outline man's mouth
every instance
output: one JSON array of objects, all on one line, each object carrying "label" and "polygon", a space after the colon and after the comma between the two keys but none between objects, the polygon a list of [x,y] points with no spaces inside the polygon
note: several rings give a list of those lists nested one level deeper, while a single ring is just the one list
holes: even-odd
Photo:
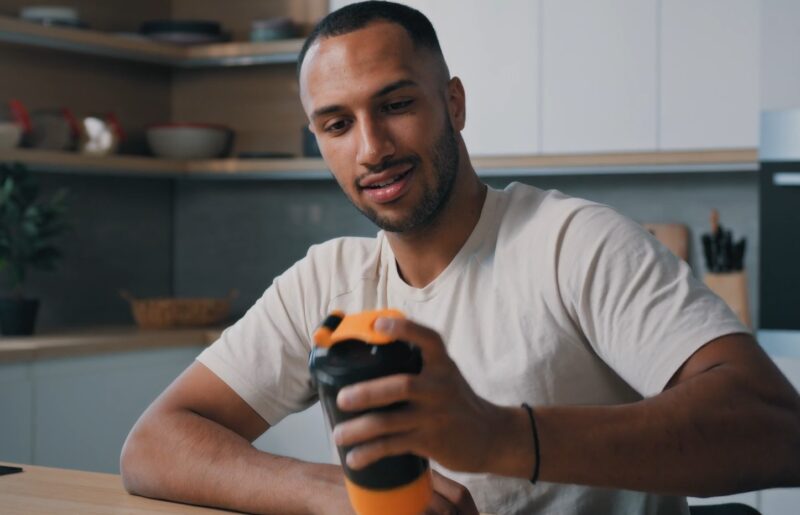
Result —
[{"label": "man's mouth", "polygon": [[379,189],[390,185],[403,179],[411,172],[411,168],[409,170],[399,175],[395,176],[384,182],[379,183],[367,186],[365,188],[372,189]]},{"label": "man's mouth", "polygon": [[404,163],[403,165],[392,167],[388,170],[375,174],[369,175],[361,180],[359,186],[367,197],[374,202],[383,204],[391,202],[401,197],[408,189],[410,183],[410,179],[416,169],[416,163]]}]

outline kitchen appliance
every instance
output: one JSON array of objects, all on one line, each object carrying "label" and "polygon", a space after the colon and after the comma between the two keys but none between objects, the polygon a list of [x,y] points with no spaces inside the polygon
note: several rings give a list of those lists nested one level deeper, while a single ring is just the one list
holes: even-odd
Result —
[{"label": "kitchen appliance", "polygon": [[[403,314],[395,310],[379,310],[347,315],[338,311],[330,314],[314,335],[315,346],[310,355],[309,368],[324,410],[332,426],[360,415],[363,412],[343,412],[338,409],[336,399],[340,389],[351,384],[393,374],[405,373],[418,374],[422,368],[422,358],[419,349],[403,341],[394,341],[373,329],[374,321],[380,317],[403,318]],[[428,460],[412,454],[386,457],[360,470],[349,469],[344,458],[351,447],[338,447],[345,476],[345,483],[352,506],[358,515],[383,515],[389,506],[392,514],[399,515],[417,515],[425,510],[432,495],[432,480]],[[393,405],[379,411],[391,410],[399,406]]]},{"label": "kitchen appliance", "polygon": [[30,135],[29,146],[37,149],[61,151],[71,151],[76,149],[80,139],[81,129],[77,118],[69,108],[47,108],[34,110],[31,115],[32,130]]},{"label": "kitchen appliance", "polygon": [[18,146],[21,140],[23,131],[21,126],[15,122],[4,121],[0,121],[0,150],[9,150]]},{"label": "kitchen appliance", "polygon": [[760,167],[760,322],[759,341],[767,350],[792,349],[800,356],[800,109],[763,112],[761,120],[761,138],[759,151]]}]

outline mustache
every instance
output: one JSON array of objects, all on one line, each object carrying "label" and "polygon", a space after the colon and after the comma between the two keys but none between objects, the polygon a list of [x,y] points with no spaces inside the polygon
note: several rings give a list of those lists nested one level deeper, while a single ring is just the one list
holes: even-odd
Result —
[{"label": "mustache", "polygon": [[408,156],[406,157],[392,159],[388,159],[377,165],[371,166],[367,166],[368,172],[363,174],[356,178],[356,185],[360,187],[360,184],[363,179],[371,175],[380,173],[390,168],[398,166],[408,165],[417,166],[422,160],[417,156]]}]

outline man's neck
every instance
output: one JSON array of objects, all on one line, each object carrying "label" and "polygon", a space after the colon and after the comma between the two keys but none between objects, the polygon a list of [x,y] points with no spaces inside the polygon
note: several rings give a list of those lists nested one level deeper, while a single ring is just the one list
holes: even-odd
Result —
[{"label": "man's neck", "polygon": [[421,288],[432,282],[450,263],[463,246],[473,231],[479,220],[486,195],[487,187],[480,181],[467,158],[464,168],[460,170],[449,199],[436,218],[431,224],[417,230],[406,233],[386,233],[396,259],[399,273],[405,282],[414,287]]}]

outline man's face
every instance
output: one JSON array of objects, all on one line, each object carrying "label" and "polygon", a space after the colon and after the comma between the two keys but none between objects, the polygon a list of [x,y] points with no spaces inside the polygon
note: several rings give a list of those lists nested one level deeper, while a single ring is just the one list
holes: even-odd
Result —
[{"label": "man's face", "polygon": [[443,70],[429,52],[415,48],[405,30],[397,24],[378,22],[348,34],[322,39],[313,45],[306,56],[300,76],[301,99],[326,162],[346,195],[355,206],[382,229],[393,232],[402,232],[425,226],[434,219],[449,197],[458,167],[458,142],[448,108],[448,84]]}]

